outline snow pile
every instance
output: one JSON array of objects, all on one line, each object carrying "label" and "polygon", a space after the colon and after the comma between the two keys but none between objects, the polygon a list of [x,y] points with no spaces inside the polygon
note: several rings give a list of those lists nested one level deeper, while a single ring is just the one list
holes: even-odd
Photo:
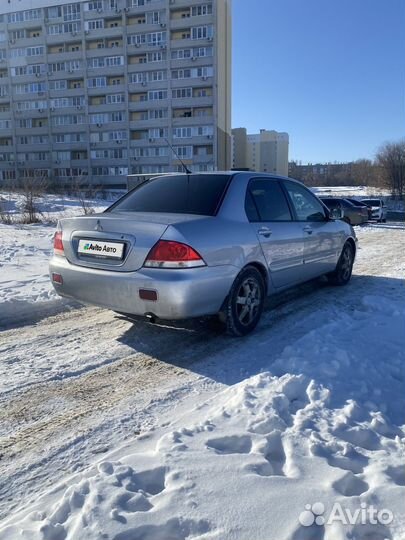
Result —
[{"label": "snow pile", "polygon": [[[114,201],[122,192],[106,194],[105,199],[98,198],[96,199],[79,198],[66,195],[46,194],[34,198],[33,204],[37,211],[40,221],[46,223],[56,223],[58,219],[83,215],[84,211],[83,206],[90,211],[98,212],[102,211]],[[0,209],[9,214],[13,218],[17,220],[22,217],[24,210],[24,196],[19,192],[8,192],[0,191]]]},{"label": "snow pile", "polygon": [[[258,374],[226,389],[210,400],[199,404],[169,425],[145,433],[82,473],[71,478],[40,498],[29,508],[3,522],[0,539],[63,540],[153,540],[218,539],[257,540],[263,538],[282,540],[402,540],[405,535],[405,511],[403,504],[405,493],[404,437],[405,395],[403,388],[405,361],[404,298],[388,301],[382,296],[365,295],[351,315],[343,311],[287,346],[266,372]],[[344,523],[329,519],[336,503],[340,503],[345,515],[373,506],[393,516],[392,520]],[[237,357],[252,358],[251,341],[247,340],[238,347]],[[272,351],[272,333],[263,335],[259,345],[259,351]]]},{"label": "snow pile", "polygon": [[[57,220],[83,214],[83,209],[80,201],[72,197],[61,197],[54,195],[47,195],[37,200],[38,210],[42,213],[42,218],[50,224],[44,224],[24,225],[20,224],[6,225],[0,223],[0,325],[14,316],[22,314],[29,306],[35,305],[39,306],[42,302],[59,300],[49,280],[48,271],[48,264],[52,251],[52,241]],[[21,214],[23,201],[21,194],[0,192],[0,198],[3,208],[13,216],[18,218]],[[85,202],[96,211],[102,211],[110,202],[94,200]]]},{"label": "snow pile", "polygon": [[4,317],[9,316],[26,306],[26,302],[39,302],[53,299],[57,296],[53,291],[49,280],[47,268],[52,249],[53,228],[42,226],[9,226],[0,224],[0,320]]}]

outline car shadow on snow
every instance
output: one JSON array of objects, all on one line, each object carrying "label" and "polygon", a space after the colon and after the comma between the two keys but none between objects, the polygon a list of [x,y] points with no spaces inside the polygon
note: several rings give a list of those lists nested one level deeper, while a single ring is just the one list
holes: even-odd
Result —
[{"label": "car shadow on snow", "polygon": [[[396,299],[404,296],[404,280],[368,275],[353,275],[350,285],[343,287],[330,287],[325,278],[317,279],[268,298],[261,320],[256,330],[250,335],[243,338],[232,338],[223,333],[223,329],[214,317],[178,322],[166,322],[150,323],[142,319],[129,319],[134,323],[118,340],[138,352],[142,352],[162,361],[192,370],[226,384],[233,384],[264,369],[268,369],[286,347],[307,333],[332,320],[336,316],[343,313],[349,315],[365,309],[362,302],[364,296],[385,296]],[[247,351],[254,362],[245,358],[241,360],[240,350]],[[214,355],[220,355],[221,363],[211,361]]]},{"label": "car shadow on snow", "polygon": [[15,329],[27,325],[35,325],[44,319],[68,312],[72,310],[85,309],[83,305],[73,300],[58,297],[53,300],[44,302],[38,302],[20,301],[16,300],[11,303],[4,303],[0,308],[0,332]]},{"label": "car shadow on snow", "polygon": [[[405,297],[405,280],[367,275],[354,276],[347,287],[331,287],[323,279],[313,281],[269,298],[260,323],[255,332],[244,338],[232,338],[224,335],[211,319],[189,321],[182,323],[152,324],[137,320],[119,339],[122,343],[159,361],[188,370],[225,385],[232,385],[266,370],[279,377],[285,374],[305,375],[308,382],[312,379],[328,388],[333,387],[329,405],[333,408],[342,408],[349,399],[367,400],[370,392],[376,405],[396,426],[405,423],[405,394],[403,390],[405,379],[405,337],[397,322],[403,323],[403,316],[397,317],[395,324],[389,312],[392,299],[393,315],[399,300]],[[377,351],[385,341],[394,347],[383,346],[384,357]],[[392,395],[404,397],[391,404]],[[367,387],[365,395],[363,380],[367,372]],[[405,299],[399,307],[402,315]],[[332,328],[324,325],[335,324]]]}]

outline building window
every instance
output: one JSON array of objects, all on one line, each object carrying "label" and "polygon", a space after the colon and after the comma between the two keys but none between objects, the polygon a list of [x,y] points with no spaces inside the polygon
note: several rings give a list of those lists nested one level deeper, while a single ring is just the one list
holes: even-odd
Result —
[{"label": "building window", "polygon": [[86,21],[85,24],[85,30],[92,30],[103,29],[104,27],[104,19],[96,19],[98,20]]},{"label": "building window", "polygon": [[80,6],[79,2],[74,4],[66,5],[62,7],[63,17],[64,21],[68,22],[69,21],[81,20],[80,19]]},{"label": "building window", "polygon": [[160,100],[167,99],[168,95],[167,94],[167,90],[155,90],[153,91],[149,91],[148,94],[148,100]]},{"label": "building window", "polygon": [[90,11],[98,10],[102,10],[103,8],[103,0],[94,0],[87,2],[85,5],[85,10]]},{"label": "building window", "polygon": [[172,50],[171,54],[171,58],[174,59],[182,59],[191,58],[192,54],[192,49],[175,49],[177,50]]},{"label": "building window", "polygon": [[22,11],[8,14],[8,23],[16,23],[34,20],[38,20],[41,19],[42,14],[41,9],[31,9],[33,10]]},{"label": "building window", "polygon": [[174,149],[176,153],[180,158],[185,159],[191,159],[193,155],[193,148],[190,144],[189,146],[175,146]]},{"label": "building window", "polygon": [[87,84],[88,88],[93,88],[106,87],[107,85],[107,81],[106,77],[95,77],[97,78],[92,78],[87,80]]},{"label": "building window", "polygon": [[192,96],[192,88],[180,88],[176,89],[173,89],[172,92],[172,98],[174,99],[191,98]]},{"label": "building window", "polygon": [[191,30],[191,39],[195,40],[196,39],[205,39],[212,38],[213,36],[213,27],[212,25],[209,25],[205,26],[193,27]]},{"label": "building window", "polygon": [[158,51],[160,52],[154,52],[148,53],[147,57],[147,61],[150,62],[157,62],[164,61],[166,58],[166,53],[162,51]]},{"label": "building window", "polygon": [[193,6],[191,9],[191,15],[194,16],[201,16],[208,15],[212,14],[212,5],[210,4],[203,4],[205,5]]},{"label": "building window", "polygon": [[123,94],[111,94],[106,96],[106,103],[108,104],[125,103],[125,95]]}]

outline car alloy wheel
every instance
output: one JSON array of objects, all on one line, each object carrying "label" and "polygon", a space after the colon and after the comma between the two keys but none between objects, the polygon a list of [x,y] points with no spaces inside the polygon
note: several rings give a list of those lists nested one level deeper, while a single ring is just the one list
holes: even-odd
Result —
[{"label": "car alloy wheel", "polygon": [[254,329],[259,321],[263,309],[265,293],[265,287],[263,278],[260,272],[254,267],[248,266],[240,272],[235,281],[229,294],[225,308],[226,322],[227,330],[229,334],[237,336],[246,335]]},{"label": "car alloy wheel", "polygon": [[258,284],[256,280],[251,278],[247,278],[242,283],[237,294],[236,301],[236,307],[239,323],[245,326],[250,325],[256,316],[261,303],[261,292]]},{"label": "car alloy wheel", "polygon": [[353,248],[350,243],[347,242],[344,246],[340,257],[337,265],[335,271],[328,275],[329,282],[335,285],[346,285],[350,280],[352,273],[353,266],[354,260],[354,252]]},{"label": "car alloy wheel", "polygon": [[348,244],[343,251],[342,253],[341,268],[341,276],[343,281],[349,281],[352,270],[353,263],[352,250],[351,248]]}]

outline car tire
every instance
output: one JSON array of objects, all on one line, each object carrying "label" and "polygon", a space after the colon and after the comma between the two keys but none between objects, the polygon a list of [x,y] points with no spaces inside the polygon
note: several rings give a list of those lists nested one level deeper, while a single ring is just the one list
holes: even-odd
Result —
[{"label": "car tire", "polygon": [[247,266],[237,276],[232,286],[224,306],[224,309],[221,315],[226,325],[226,331],[229,335],[241,337],[248,334],[254,330],[260,319],[263,310],[265,295],[265,285],[264,280],[260,272],[254,266]]},{"label": "car tire", "polygon": [[341,286],[346,285],[350,280],[352,273],[353,266],[354,260],[354,249],[350,243],[346,242],[343,248],[338,262],[335,270],[331,273],[327,275],[328,280],[332,285]]}]

